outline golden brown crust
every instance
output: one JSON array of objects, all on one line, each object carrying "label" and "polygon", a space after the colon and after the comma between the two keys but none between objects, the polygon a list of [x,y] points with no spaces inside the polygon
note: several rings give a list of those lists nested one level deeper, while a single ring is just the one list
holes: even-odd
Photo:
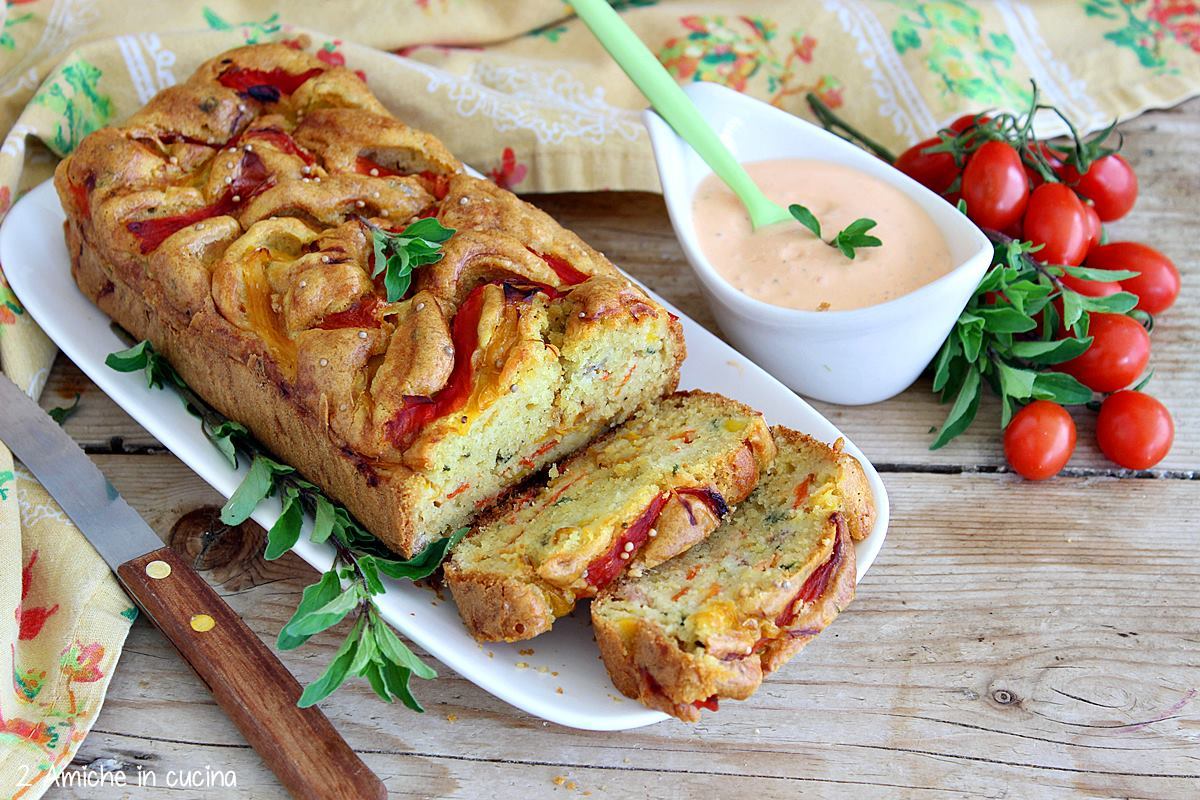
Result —
[{"label": "golden brown crust", "polygon": [[842,501],[842,513],[850,535],[854,541],[862,541],[872,532],[876,516],[872,492],[864,470],[857,459],[842,451],[843,440],[839,439],[832,445],[837,457],[839,473],[838,483]]},{"label": "golden brown crust", "polygon": [[[544,214],[494,185],[462,174],[459,162],[433,137],[392,118],[356,74],[282,45],[258,45],[229,51],[203,64],[185,83],[162,92],[122,125],[90,134],[56,170],[55,185],[68,217],[67,234],[76,276],[85,292],[120,323],[167,354],[194,389],[341,501],[390,547],[408,556],[542,466],[634,412],[640,404],[674,388],[683,354],[680,326],[598,254]],[[625,341],[669,341],[658,357],[642,360],[651,379],[633,381],[627,394],[612,397],[583,387],[583,407],[561,408],[547,374],[562,382],[591,365],[556,363],[558,349],[636,329]],[[419,215],[433,213],[458,230],[441,261],[397,302],[388,302],[375,269],[372,226],[401,228]],[[406,428],[410,405],[449,390],[454,365],[470,362],[467,406]],[[485,297],[470,352],[459,352],[450,330],[462,303],[482,283]],[[534,408],[533,420],[509,441],[496,439],[507,409]],[[496,461],[466,461],[473,438],[485,438]],[[513,264],[499,271],[486,259],[504,256]]]},{"label": "golden brown crust", "polygon": [[[514,578],[479,573],[455,573],[454,581],[450,584],[456,605],[469,632],[479,641],[517,641],[532,638],[549,630],[557,616],[552,600],[543,587]],[[448,564],[446,572],[448,581],[451,571]]]},{"label": "golden brown crust", "polygon": [[[454,556],[445,565],[446,580],[470,634],[479,641],[515,641],[531,638],[549,630],[555,617],[569,613],[577,600],[595,595],[595,588],[573,580],[576,569],[564,567],[561,575],[556,574],[552,564],[540,564],[528,577],[520,578],[508,574],[464,567]],[[705,398],[732,416],[752,415],[756,423],[748,427],[742,447],[714,463],[712,485],[691,487],[681,485],[671,492],[654,525],[655,534],[630,562],[630,569],[651,568],[704,540],[721,522],[717,510],[704,496],[709,489],[718,495],[720,505],[729,508],[747,498],[775,456],[775,445],[768,429],[756,412],[741,403],[716,394],[696,390],[676,393],[666,400],[694,397]],[[530,488],[507,500],[475,520],[474,532],[486,528],[490,523],[508,518],[538,498],[538,487]],[[561,464],[562,471],[569,471],[573,463],[587,457],[586,448]],[[635,508],[620,527],[628,527],[644,510]],[[601,447],[606,439],[621,434],[619,427],[591,445]]]}]

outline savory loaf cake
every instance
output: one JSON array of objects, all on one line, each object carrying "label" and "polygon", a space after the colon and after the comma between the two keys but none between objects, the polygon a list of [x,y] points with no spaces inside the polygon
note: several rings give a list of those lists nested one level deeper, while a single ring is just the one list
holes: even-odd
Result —
[{"label": "savory loaf cake", "polygon": [[829,624],[853,597],[856,578],[854,540],[868,535],[875,513],[865,474],[856,460],[840,451],[840,441],[831,447],[793,430],[772,428],[778,450],[773,466],[749,498],[705,541],[659,567],[619,579],[593,602],[591,612],[595,633],[606,666],[617,688],[628,696],[687,721],[698,720],[700,707],[716,710],[719,698],[746,699],[760,686],[764,675],[777,669]]},{"label": "savory loaf cake", "polygon": [[731,399],[703,392],[678,393],[643,411],[554,470],[549,481],[514,498],[491,513],[455,549],[445,568],[446,579],[469,631],[480,641],[529,639],[549,629],[555,618],[570,612],[578,599],[592,597],[626,569],[632,572],[659,564],[700,542],[716,528],[731,506],[745,499],[771,462],[776,448],[761,414]]},{"label": "savory loaf cake", "polygon": [[[77,283],[98,306],[137,337],[150,340],[203,397],[341,502],[390,547],[407,556],[464,522],[527,476],[566,455],[675,387],[684,349],[679,323],[596,252],[545,214],[487,181],[471,178],[438,140],[393,118],[356,74],[280,44],[240,47],[208,61],[184,84],[165,89],[122,125],[95,131],[58,167],[54,181],[67,216],[66,237]],[[429,216],[454,232],[404,286],[390,254],[409,225]]]}]

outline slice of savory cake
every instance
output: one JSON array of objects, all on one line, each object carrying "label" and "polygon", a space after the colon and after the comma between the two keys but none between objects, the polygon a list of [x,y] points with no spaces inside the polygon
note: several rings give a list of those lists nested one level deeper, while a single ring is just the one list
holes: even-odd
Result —
[{"label": "slice of savory cake", "polygon": [[522,493],[487,516],[455,550],[445,569],[446,579],[471,634],[481,641],[529,639],[549,629],[555,618],[570,613],[578,599],[592,597],[627,569],[633,572],[662,563],[699,542],[715,530],[732,505],[746,498],[773,459],[775,446],[761,414],[729,398],[702,392],[681,392],[667,398],[595,442],[553,471],[547,483]]},{"label": "slice of savory cake", "polygon": [[764,675],[776,670],[826,627],[853,598],[856,579],[854,540],[866,537],[874,521],[874,507],[860,463],[840,450],[840,441],[831,447],[798,432],[778,427],[772,429],[778,450],[774,465],[753,493],[707,540],[659,567],[621,578],[593,602],[591,610],[596,637],[611,678],[624,694],[686,721],[698,720],[700,707],[716,710],[718,698],[746,699],[760,686]]}]

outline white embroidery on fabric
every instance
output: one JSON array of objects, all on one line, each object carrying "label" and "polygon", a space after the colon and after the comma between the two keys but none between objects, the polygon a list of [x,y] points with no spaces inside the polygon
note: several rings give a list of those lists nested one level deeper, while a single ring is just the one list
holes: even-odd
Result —
[{"label": "white embroidery on fabric", "polygon": [[599,87],[588,88],[569,71],[561,68],[543,69],[527,63],[508,65],[476,64],[469,76],[460,76],[410,59],[400,59],[404,66],[428,77],[427,92],[445,91],[454,103],[456,112],[463,117],[482,116],[492,120],[497,131],[530,130],[541,144],[559,143],[568,138],[578,138],[594,144],[602,144],[612,134],[633,142],[643,134],[638,112],[610,105],[604,98],[604,89]]},{"label": "white embroidery on fabric", "polygon": [[868,7],[853,0],[825,0],[825,8],[834,12],[843,29],[853,37],[863,64],[872,74],[871,84],[881,102],[878,112],[891,119],[896,132],[906,141],[915,141],[937,128],[933,115],[897,56],[890,38]]}]

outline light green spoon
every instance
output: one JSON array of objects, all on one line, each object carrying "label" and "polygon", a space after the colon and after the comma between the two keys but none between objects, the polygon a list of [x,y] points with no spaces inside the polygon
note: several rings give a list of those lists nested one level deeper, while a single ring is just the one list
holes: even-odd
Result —
[{"label": "light green spoon", "polygon": [[754,229],[793,219],[787,210],[767,197],[724,145],[688,97],[645,45],[605,0],[571,0],[574,10],[613,58],[678,135],[688,143],[738,197],[746,208]]}]

